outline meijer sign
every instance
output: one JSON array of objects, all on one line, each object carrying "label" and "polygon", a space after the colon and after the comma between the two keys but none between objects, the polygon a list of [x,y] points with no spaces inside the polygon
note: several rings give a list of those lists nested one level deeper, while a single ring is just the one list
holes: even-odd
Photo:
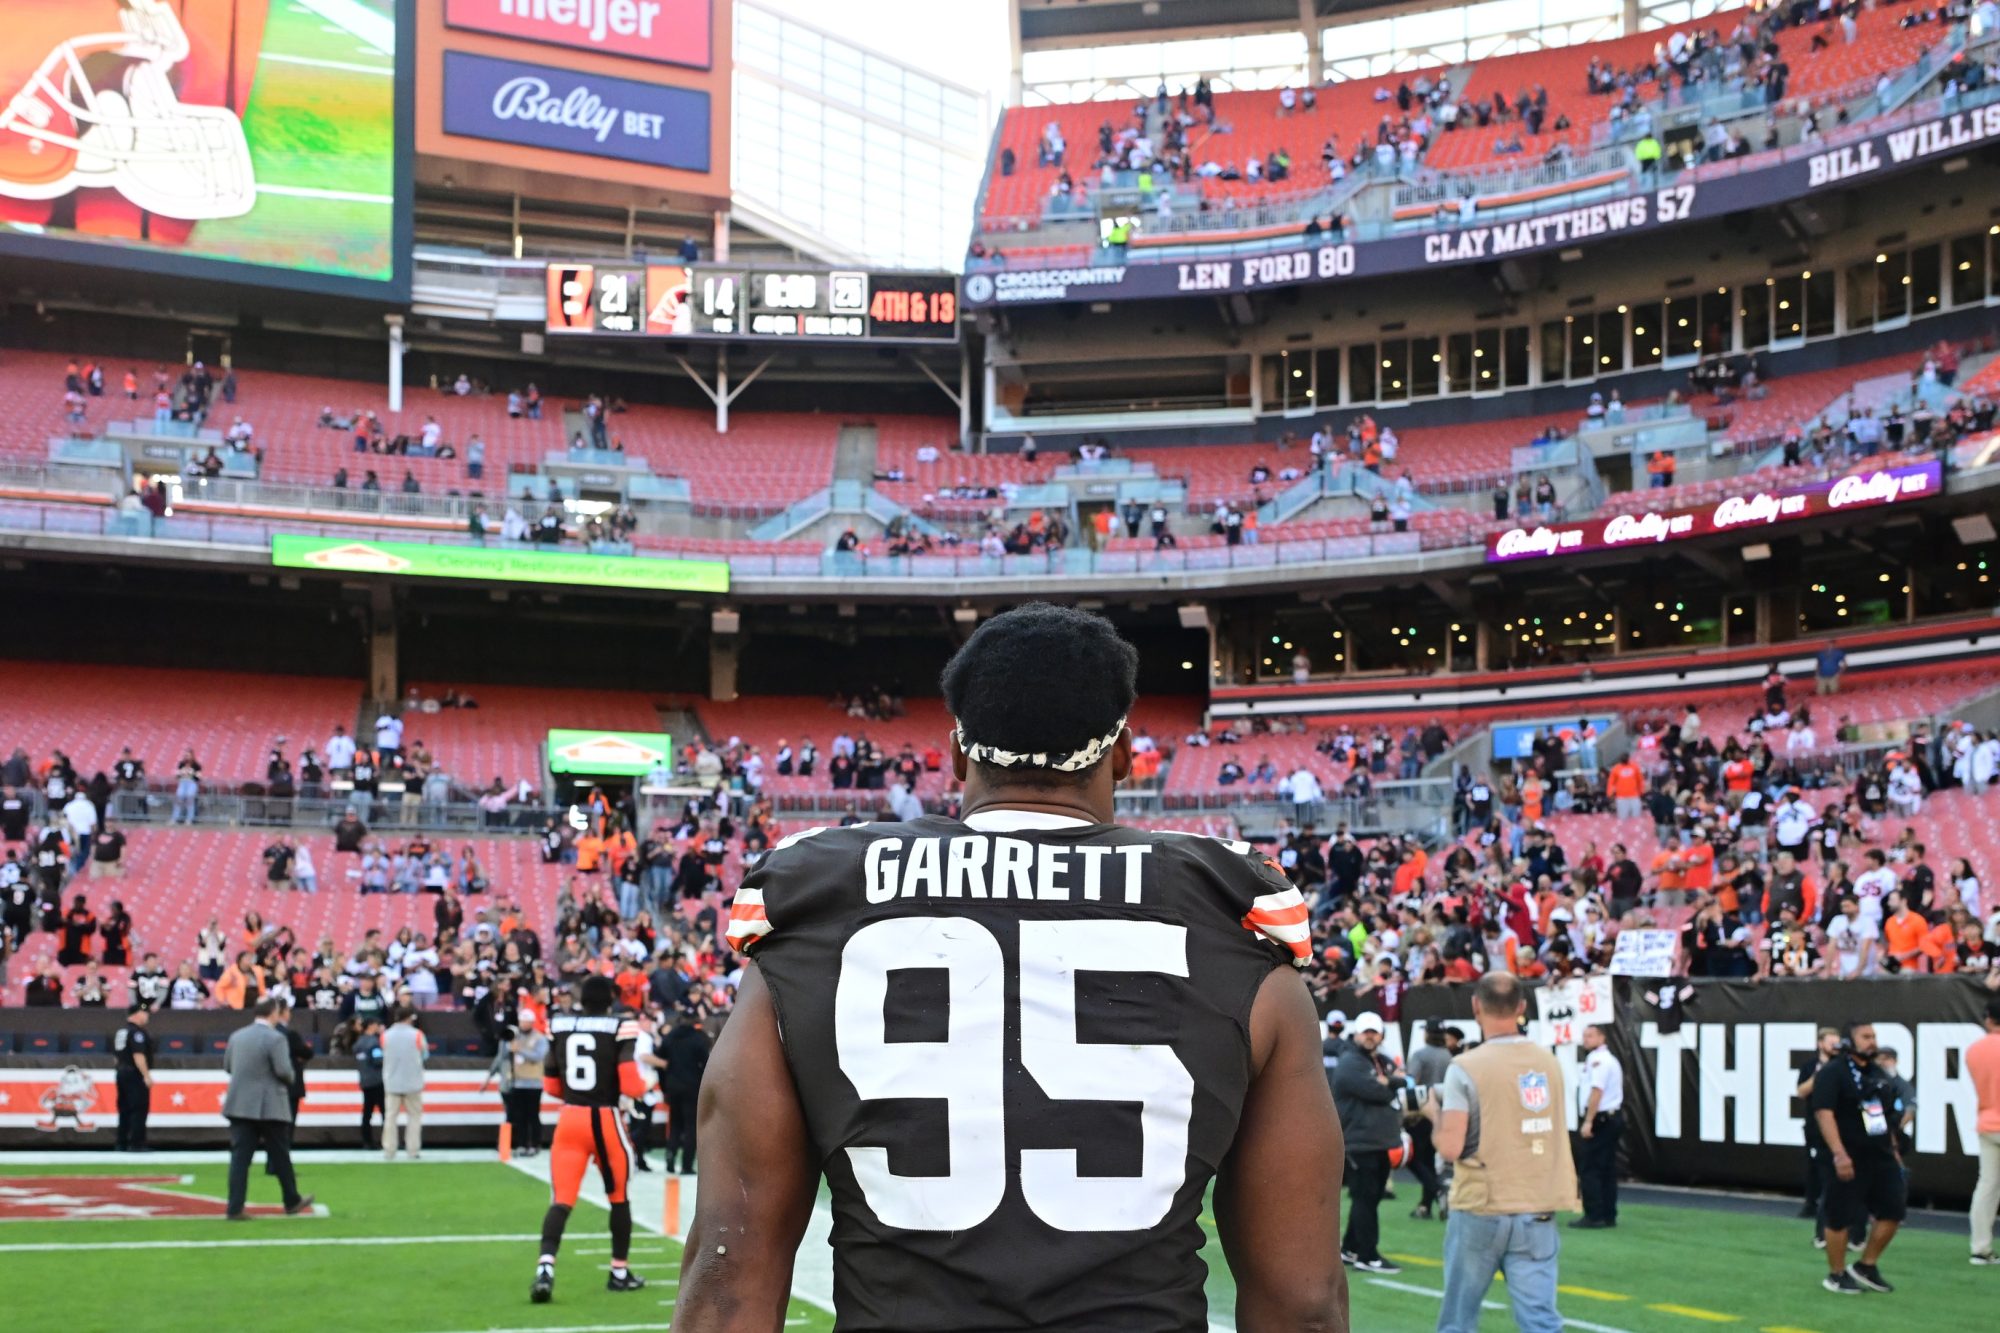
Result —
[{"label": "meijer sign", "polygon": [[610,55],[708,69],[712,63],[711,0],[445,0],[445,15],[448,26],[536,42],[573,47]]}]

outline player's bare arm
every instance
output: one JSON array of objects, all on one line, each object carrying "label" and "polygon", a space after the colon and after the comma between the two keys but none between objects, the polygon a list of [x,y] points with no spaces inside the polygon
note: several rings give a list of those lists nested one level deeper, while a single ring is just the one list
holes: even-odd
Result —
[{"label": "player's bare arm", "polygon": [[1349,1328],[1347,1283],[1341,1262],[1339,1209],[1344,1161],[1342,1134],[1322,1064],[1317,1011],[1301,977],[1289,968],[1273,971],[1260,988],[1250,1019],[1254,1073],[1243,1108],[1234,1147],[1218,1174],[1213,1200],[1219,1233],[1237,1287],[1236,1326],[1243,1333],[1344,1333]]},{"label": "player's bare arm", "polygon": [[775,1010],[756,966],[747,965],[732,1016],[718,1040],[701,1087],[698,1124],[701,1189],[685,1247],[674,1322],[676,1333],[766,1333],[783,1327],[796,1254],[814,1203],[817,1177],[804,1120],[782,1046]]}]

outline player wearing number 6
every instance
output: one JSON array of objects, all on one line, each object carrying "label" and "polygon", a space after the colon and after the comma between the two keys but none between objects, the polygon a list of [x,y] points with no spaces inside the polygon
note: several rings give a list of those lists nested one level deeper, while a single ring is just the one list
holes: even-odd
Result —
[{"label": "player wearing number 6", "polygon": [[1208,1328],[1200,1218],[1213,1179],[1214,1217],[1236,1283],[1238,1329],[1345,1333],[1348,1295],[1338,1255],[1342,1138],[1321,1065],[1315,1008],[1294,967],[1311,949],[1307,906],[1276,866],[1240,842],[1122,828],[1113,823],[1113,787],[1129,773],[1137,655],[1103,619],[1073,610],[1031,604],[987,621],[944,670],[954,771],[964,784],[963,817],[805,831],[782,841],[746,881],[731,910],[730,938],[752,959],[702,1085],[699,1115],[702,1190],[684,1254],[676,1333],[765,1333],[783,1323],[794,1259],[823,1175],[832,1193],[834,1297],[838,1330],[1088,1329],[1102,1333],[1181,1333]]},{"label": "player wearing number 6", "polygon": [[552,1298],[555,1260],[587,1167],[595,1161],[610,1206],[611,1258],[607,1288],[613,1291],[639,1290],[646,1284],[626,1266],[633,1228],[627,1191],[633,1156],[625,1130],[620,1098],[637,1099],[645,1093],[635,1054],[638,1026],[631,1016],[612,1013],[614,990],[608,978],[592,974],[579,985],[579,1012],[550,1016],[550,1050],[543,1090],[564,1103],[551,1145],[552,1202],[543,1222],[540,1256],[530,1298],[540,1304]]}]

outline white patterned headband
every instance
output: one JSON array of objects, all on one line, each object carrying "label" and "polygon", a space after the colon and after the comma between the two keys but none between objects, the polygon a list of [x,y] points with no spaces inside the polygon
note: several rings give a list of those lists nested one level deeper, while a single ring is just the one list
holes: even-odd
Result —
[{"label": "white patterned headband", "polygon": [[1097,764],[1114,746],[1125,729],[1127,719],[1122,716],[1108,733],[1093,740],[1081,748],[1067,753],[1022,753],[968,741],[962,725],[955,726],[955,738],[969,761],[1001,768],[1021,768],[1048,769],[1065,772],[1081,771]]}]

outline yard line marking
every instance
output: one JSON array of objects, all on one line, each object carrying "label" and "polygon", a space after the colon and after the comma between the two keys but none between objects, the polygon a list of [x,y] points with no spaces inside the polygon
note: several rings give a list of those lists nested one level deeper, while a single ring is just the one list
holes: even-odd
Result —
[{"label": "yard line marking", "polygon": [[396,26],[393,18],[367,9],[355,0],[299,0],[303,7],[334,25],[334,31],[343,31],[385,55],[393,56],[396,51]]},{"label": "yard line marking", "polygon": [[1384,1256],[1397,1262],[1430,1268],[1442,1268],[1441,1260],[1422,1256],[1403,1253],[1391,1253]]},{"label": "yard line marking", "polygon": [[1766,1326],[1760,1330],[1760,1333],[1814,1333],[1816,1331],[1789,1325],[1776,1325],[1774,1326]]},{"label": "yard line marking", "polygon": [[1656,1303],[1648,1305],[1648,1309],[1692,1319],[1715,1323],[1740,1322],[1740,1316],[1694,1307],[1670,1303]]},{"label": "yard line marking", "polygon": [[255,187],[260,195],[284,196],[346,202],[355,202],[386,205],[394,203],[393,196],[362,192],[324,189],[313,187],[269,185],[260,183]]},{"label": "yard line marking", "polygon": [[[1380,1277],[1371,1277],[1367,1280],[1373,1285],[1441,1300],[1443,1296],[1442,1290]],[[1581,1329],[1587,1333],[1631,1333],[1626,1329],[1579,1319],[1564,1314],[1563,1321],[1565,1328]],[[1499,1301],[1482,1300],[1482,1308],[1498,1310],[1508,1308]]]},{"label": "yard line marking", "polygon": [[310,67],[381,76],[394,76],[394,68],[352,62],[338,61],[265,52],[260,55],[262,60]]},{"label": "yard line marking", "polygon": [[[1412,1294],[1421,1295],[1441,1300],[1443,1296],[1442,1289],[1435,1289],[1382,1277],[1371,1277],[1367,1280],[1373,1285]],[[1503,1310],[1507,1308],[1503,1303],[1484,1299],[1481,1303],[1483,1309]]]},{"label": "yard line marking", "polygon": [[81,1248],[97,1252],[198,1249],[244,1249],[319,1246],[388,1246],[438,1244],[510,1244],[540,1241],[539,1233],[517,1234],[332,1237],[252,1239],[203,1239],[105,1242],[17,1243],[0,1244],[0,1253],[36,1253],[75,1250]]},{"label": "yard line marking", "polygon": [[1627,1301],[1631,1299],[1630,1295],[1592,1288],[1572,1285],[1558,1284],[1559,1293],[1575,1295],[1591,1299],[1613,1302]]}]

